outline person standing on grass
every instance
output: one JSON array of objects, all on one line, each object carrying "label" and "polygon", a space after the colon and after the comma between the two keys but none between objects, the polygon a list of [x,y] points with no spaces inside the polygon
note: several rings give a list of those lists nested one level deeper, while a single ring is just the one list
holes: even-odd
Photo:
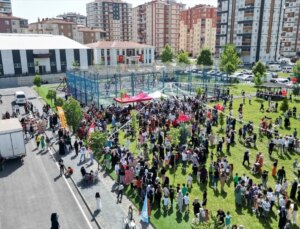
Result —
[{"label": "person standing on grass", "polygon": [[181,191],[179,191],[177,195],[177,199],[178,209],[180,212],[181,213],[183,209],[183,196]]},{"label": "person standing on grass", "polygon": [[187,192],[186,194],[183,198],[184,202],[183,200],[184,204],[184,208],[186,213],[189,213],[189,201],[190,203],[189,195]]},{"label": "person standing on grass", "polygon": [[232,216],[231,216],[229,211],[228,211],[225,217],[225,225],[226,229],[230,229],[231,221]]},{"label": "person standing on grass", "polygon": [[282,184],[282,182],[286,177],[286,173],[283,165],[282,168],[278,170],[277,175],[277,179],[280,184]]},{"label": "person standing on grass", "polygon": [[172,208],[173,206],[173,202],[175,194],[175,192],[173,186],[171,185],[169,189],[169,195]]},{"label": "person standing on grass", "polygon": [[243,166],[245,166],[245,162],[247,162],[249,168],[250,163],[249,160],[250,156],[249,149],[246,149],[245,154],[244,152],[243,163],[242,162]]}]

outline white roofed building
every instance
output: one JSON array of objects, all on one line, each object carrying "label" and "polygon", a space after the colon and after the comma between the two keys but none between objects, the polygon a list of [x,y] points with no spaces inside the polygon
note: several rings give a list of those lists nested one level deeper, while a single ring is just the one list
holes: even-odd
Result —
[{"label": "white roofed building", "polygon": [[64,36],[51,35],[45,34],[0,34],[0,76],[6,76],[33,75],[37,73],[44,74],[51,74],[63,72],[73,68],[76,62],[76,66],[82,69],[87,69],[89,65],[92,65],[92,50],[86,46]]}]

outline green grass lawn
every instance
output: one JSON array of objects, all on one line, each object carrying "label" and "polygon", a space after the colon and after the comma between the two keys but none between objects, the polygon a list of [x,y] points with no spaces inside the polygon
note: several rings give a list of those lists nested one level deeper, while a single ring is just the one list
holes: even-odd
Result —
[{"label": "green grass lawn", "polygon": [[44,85],[38,88],[35,86],[34,85],[34,89],[38,94],[46,103],[51,105],[52,108],[56,109],[53,102],[48,99],[47,98],[48,91],[51,89],[55,91],[57,86],[48,86]]},{"label": "green grass lawn", "polygon": [[282,72],[278,72],[278,77],[281,78],[286,78],[290,77],[291,73]]},{"label": "green grass lawn", "polygon": [[[247,229],[254,229],[267,228],[265,229],[277,228],[278,223],[277,206],[273,207],[273,212],[267,221],[260,219],[247,208],[236,211],[235,204],[233,182],[231,181],[229,185],[225,185],[225,192],[216,191],[205,185],[200,185],[194,180],[192,190],[189,189],[191,204],[196,197],[202,200],[202,194],[205,189],[208,193],[208,198],[207,207],[214,215],[218,209],[223,209],[225,212],[230,211],[232,217],[232,223],[238,225],[243,224]],[[231,154],[225,153],[229,162],[234,164],[234,169],[233,174],[237,173],[241,175],[244,173],[250,177],[256,183],[260,183],[260,177],[255,176],[250,172],[257,152],[262,152],[264,156],[264,164],[263,169],[270,171],[268,184],[274,189],[275,183],[275,179],[270,175],[274,159],[279,159],[278,167],[285,166],[288,179],[291,181],[295,175],[292,170],[292,163],[295,158],[299,159],[299,155],[289,153],[288,155],[280,155],[275,151],[271,159],[267,152],[267,139],[265,136],[262,140],[257,142],[257,149],[250,148],[251,163],[250,167],[246,167],[242,166],[243,154],[245,150],[245,146],[240,142],[236,138],[237,142],[231,149]],[[193,217],[194,219],[192,206],[190,206],[190,214],[181,214],[177,212],[175,203],[173,208],[167,213],[154,207],[151,212],[151,221],[157,229],[166,228],[175,228],[179,229],[190,228]],[[259,99],[252,98],[252,105],[248,105],[248,99],[244,109],[244,121],[253,121],[257,127],[261,118],[266,115],[274,120],[281,114],[281,112],[275,113],[262,113],[259,111],[260,103],[264,103],[266,109],[268,106],[267,101]],[[175,185],[186,183],[187,174],[192,172],[191,163],[186,172],[182,171],[181,163],[176,166],[176,171],[169,169],[167,173],[170,179],[170,183]],[[242,89],[248,94],[254,94],[256,90],[255,86],[238,84],[231,86],[231,93],[235,95],[241,95]],[[139,200],[133,189],[132,190],[129,185],[126,189],[126,194],[133,202],[138,209],[141,209],[142,200]],[[45,98],[50,87],[44,86],[39,88],[39,94],[47,103],[51,102]],[[300,135],[300,121],[291,118],[291,127],[297,129]],[[235,99],[233,105],[235,117],[238,113],[237,110],[240,103],[242,103],[242,99]],[[129,149],[137,155],[138,151],[136,145],[136,141],[132,141]],[[289,104],[290,108],[296,105],[298,112],[300,111],[300,101],[294,101]],[[122,131],[120,134],[120,143],[125,145],[126,140]],[[293,130],[279,129],[280,133],[285,134],[291,133]],[[115,175],[112,169],[108,174],[115,180]],[[215,133],[219,131],[221,127],[214,127],[213,130]],[[237,121],[236,131],[242,125]],[[210,150],[215,154],[216,150],[212,147]],[[207,163],[211,162],[209,158]]]},{"label": "green grass lawn", "polygon": [[[277,205],[273,208],[273,212],[267,221],[260,219],[246,207],[241,210],[236,210],[235,206],[233,182],[225,186],[225,192],[216,191],[205,185],[200,185],[194,180],[192,189],[190,191],[191,203],[197,196],[201,201],[203,191],[208,190],[208,200],[207,207],[214,215],[218,209],[231,212],[233,224],[243,225],[247,228],[255,229],[266,228],[277,228],[278,222],[277,209]],[[261,183],[260,177],[255,176],[250,172],[257,152],[262,152],[264,156],[264,169],[269,171],[269,179],[268,183],[270,187],[274,188],[275,184],[275,179],[271,175],[272,164],[275,159],[279,159],[278,167],[285,166],[288,179],[291,181],[295,176],[292,169],[292,163],[295,158],[299,158],[299,155],[292,153],[285,155],[280,155],[275,151],[271,159],[267,152],[267,139],[265,136],[262,140],[257,142],[257,149],[250,148],[251,157],[250,161],[251,163],[250,167],[246,167],[242,166],[243,154],[245,150],[243,143],[238,141],[231,149],[231,154],[224,153],[228,157],[229,163],[234,163],[234,169],[233,174],[237,173],[241,175],[244,173],[251,178],[256,183]],[[151,222],[158,228],[190,228],[193,217],[192,205],[190,208],[190,214],[181,214],[177,212],[175,204],[173,209],[167,213],[154,207],[151,213]],[[257,127],[261,118],[266,115],[274,120],[282,113],[259,113],[260,103],[264,103],[266,109],[268,105],[266,101],[260,99],[252,98],[252,105],[248,105],[248,100],[244,108],[244,121],[253,121]],[[186,177],[188,173],[192,172],[191,164],[186,173],[183,172],[181,164],[179,164],[174,174],[173,170],[168,170],[167,174],[170,179],[170,183],[175,185],[186,183]],[[127,195],[132,199],[134,204],[141,209],[142,201],[139,201],[134,191],[129,186],[126,190]],[[237,85],[236,90],[240,91],[243,89],[247,92],[256,92],[254,87]],[[233,104],[234,110],[234,115],[237,115],[237,110],[240,103],[242,103],[242,99],[236,99]],[[296,127],[300,134],[300,122],[292,118],[291,123],[292,128]],[[300,108],[300,103],[295,101],[290,103],[290,107],[296,106],[299,112]],[[131,151],[137,153],[135,140],[130,146]],[[293,130],[279,129],[280,133],[285,134],[291,133]],[[120,143],[125,145],[124,133],[120,134]],[[219,131],[220,127],[213,127],[214,132]],[[113,171],[109,172],[113,178],[115,177]],[[236,131],[241,124],[237,122]],[[212,146],[211,150],[215,153],[216,151]]]}]

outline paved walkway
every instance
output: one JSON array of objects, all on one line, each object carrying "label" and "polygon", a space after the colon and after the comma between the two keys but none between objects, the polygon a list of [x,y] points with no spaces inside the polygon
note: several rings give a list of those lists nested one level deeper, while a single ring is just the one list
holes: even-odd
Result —
[{"label": "paved walkway", "polygon": [[[123,194],[122,203],[117,204],[117,195],[113,190],[115,186],[115,182],[100,169],[98,183],[97,181],[93,184],[89,184],[82,180],[82,176],[80,172],[80,169],[83,165],[88,173],[91,170],[96,171],[98,166],[95,161],[91,165],[89,158],[83,163],[79,163],[80,153],[76,158],[75,152],[71,150],[71,152],[63,156],[64,163],[66,167],[71,166],[75,170],[72,176],[73,179],[78,188],[102,229],[117,229],[122,228],[123,223],[123,219],[127,217],[129,206],[133,206],[134,218],[138,228],[146,228],[150,229],[154,228],[150,225],[141,224],[140,219],[139,210],[135,208],[125,195]],[[99,192],[101,197],[102,203],[102,209],[99,213],[95,212],[96,207],[95,194],[97,192]],[[58,152],[58,145],[53,143],[53,149]],[[52,133],[48,131],[47,135],[52,137]]]}]

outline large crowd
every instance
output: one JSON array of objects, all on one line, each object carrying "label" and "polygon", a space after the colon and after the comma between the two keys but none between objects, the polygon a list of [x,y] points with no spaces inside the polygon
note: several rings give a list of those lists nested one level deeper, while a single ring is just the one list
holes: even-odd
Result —
[{"label": "large crowd", "polygon": [[[203,191],[203,196],[190,200],[190,193],[192,185],[196,180],[200,185],[207,185],[216,190],[224,191],[229,183],[233,182],[236,207],[237,209],[247,207],[260,218],[268,219],[272,213],[278,214],[278,228],[288,228],[292,224],[296,224],[298,205],[300,201],[300,185],[298,181],[300,175],[300,165],[297,160],[293,162],[295,173],[298,174],[298,178],[286,177],[285,167],[278,168],[281,161],[275,160],[273,166],[272,175],[278,179],[274,188],[268,184],[269,171],[264,169],[264,159],[266,152],[258,152],[255,160],[251,163],[253,167],[251,171],[262,178],[260,183],[255,182],[249,177],[239,171],[234,171],[234,163],[229,163],[226,155],[230,154],[231,148],[238,140],[242,140],[247,148],[243,155],[243,165],[250,165],[249,149],[252,143],[255,148],[257,139],[265,135],[269,138],[268,152],[271,157],[276,146],[280,153],[299,152],[299,142],[296,129],[291,135],[282,136],[276,127],[281,125],[280,121],[273,124],[271,119],[264,115],[257,127],[253,122],[243,122],[243,104],[240,104],[238,111],[239,117],[234,117],[232,108],[233,96],[228,95],[223,104],[224,109],[228,98],[229,102],[229,113],[226,117],[224,135],[214,132],[212,127],[219,124],[219,113],[216,107],[210,107],[199,98],[189,97],[180,98],[176,97],[138,104],[134,107],[130,105],[125,107],[113,105],[106,108],[91,106],[86,109],[77,135],[81,139],[87,137],[90,125],[95,124],[96,131],[104,131],[108,133],[107,146],[103,149],[104,155],[104,165],[108,170],[114,169],[119,187],[118,192],[122,194],[125,185],[130,185],[142,201],[147,192],[148,202],[148,213],[150,218],[152,207],[168,212],[174,203],[178,206],[177,210],[183,214],[188,214],[191,205],[196,219],[200,221],[207,221],[211,216],[207,207],[207,191]],[[224,209],[219,209],[216,214],[219,224],[227,227],[238,228],[237,224],[232,226],[230,213]],[[174,170],[180,167],[186,176],[186,182],[182,183],[171,182],[167,172]],[[173,142],[171,128],[177,128],[187,132],[187,137],[183,137],[177,146]],[[138,111],[138,121],[139,131],[135,130],[130,121],[133,108]],[[131,139],[137,139],[138,155],[134,154],[130,149]],[[188,124],[183,128],[178,118],[182,114],[189,117]],[[288,122],[292,116],[289,110],[285,115],[284,122]],[[121,129],[124,133],[125,144],[120,144],[120,137]],[[189,166],[192,168],[192,173],[185,174]],[[217,146],[215,154],[209,146]],[[239,130],[237,122],[241,123]],[[276,206],[278,212],[273,212]],[[291,184],[290,192],[287,191]]]},{"label": "large crowd", "polygon": [[[88,151],[93,162],[93,152],[84,143],[89,134],[90,125],[94,125],[95,131],[103,131],[108,133],[107,145],[103,149],[104,158],[103,165],[108,170],[113,169],[116,175],[118,201],[122,201],[124,186],[130,185],[142,202],[146,194],[148,198],[148,213],[151,217],[151,209],[157,208],[168,213],[175,203],[177,211],[183,214],[189,214],[189,209],[193,208],[193,214],[197,221],[204,222],[215,216],[219,224],[231,228],[244,228],[244,225],[232,225],[232,217],[225,207],[212,214],[207,207],[208,199],[206,187],[201,197],[190,198],[190,193],[195,182],[202,186],[208,186],[219,192],[223,193],[233,183],[235,203],[237,209],[247,208],[258,216],[267,219],[273,214],[278,214],[278,228],[283,229],[297,223],[298,204],[300,203],[300,164],[296,159],[293,163],[293,168],[298,177],[287,177],[284,167],[280,166],[280,161],[274,160],[272,171],[264,170],[264,158],[267,152],[258,152],[255,161],[250,163],[250,154],[249,149],[256,146],[256,141],[264,135],[268,136],[268,153],[271,158],[276,146],[279,153],[286,154],[294,152],[299,153],[299,141],[296,128],[291,135],[282,136],[279,128],[282,124],[282,118],[278,117],[274,124],[271,119],[264,115],[259,123],[243,122],[243,107],[245,103],[245,94],[243,94],[243,102],[238,109],[238,118],[233,115],[233,98],[228,91],[223,102],[222,109],[211,107],[202,101],[201,97],[168,98],[121,107],[114,104],[106,108],[102,107],[90,106],[84,110],[84,117],[77,131],[77,139],[72,144],[69,132],[59,127],[58,115],[54,114],[49,115],[50,106],[44,106],[42,115],[38,114],[21,120],[25,132],[36,139],[38,145],[45,140],[43,134],[45,126],[44,117],[48,118],[49,125],[57,135],[59,140],[59,153],[64,154],[74,148],[76,155],[81,154],[80,160],[85,160],[85,156]],[[261,177],[261,182],[257,183],[240,171],[234,171],[235,164],[229,162],[226,155],[230,155],[232,147],[238,141],[242,141],[247,148],[242,156],[244,166],[252,164],[252,173]],[[220,125],[219,111],[225,109],[228,101],[228,113],[225,117],[225,126],[223,135],[214,131],[212,127]],[[81,173],[85,180],[92,182],[97,175],[98,171],[87,172],[81,168]],[[186,175],[186,182],[176,183],[175,172],[178,168],[182,168],[182,173]],[[137,119],[139,129],[135,130],[131,122],[132,110],[138,110]],[[178,144],[174,144],[172,128],[178,128],[182,133]],[[288,123],[290,118],[297,114],[295,110],[284,113],[284,123]],[[273,188],[268,183],[269,172],[278,180]],[[137,142],[137,155],[129,149],[133,140]],[[188,118],[183,126],[179,119],[182,114]],[[121,132],[125,140],[125,144],[120,144]],[[173,183],[171,181],[168,171],[174,173]],[[211,146],[215,146],[216,151],[211,150]],[[268,110],[273,103],[270,102]],[[28,106],[29,110],[34,108]]]}]

